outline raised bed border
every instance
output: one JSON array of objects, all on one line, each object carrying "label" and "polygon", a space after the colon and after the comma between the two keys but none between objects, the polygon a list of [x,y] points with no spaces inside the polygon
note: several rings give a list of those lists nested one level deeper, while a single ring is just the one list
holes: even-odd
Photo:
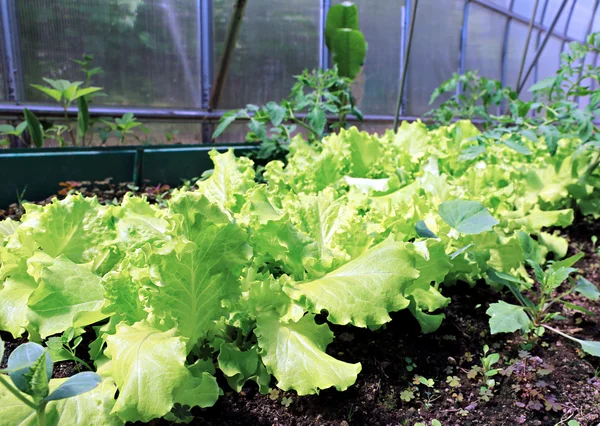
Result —
[{"label": "raised bed border", "polygon": [[248,144],[191,144],[187,145],[165,145],[114,147],[78,147],[33,149],[29,148],[0,150],[0,208],[5,208],[9,205],[18,201],[21,193],[24,200],[41,200],[57,193],[61,181],[101,181],[111,177],[114,182],[132,182],[139,187],[142,183],[180,185],[183,179],[198,177],[205,171],[214,168],[208,153],[213,149],[223,152],[232,147],[237,155],[243,155],[258,149],[258,145]]}]

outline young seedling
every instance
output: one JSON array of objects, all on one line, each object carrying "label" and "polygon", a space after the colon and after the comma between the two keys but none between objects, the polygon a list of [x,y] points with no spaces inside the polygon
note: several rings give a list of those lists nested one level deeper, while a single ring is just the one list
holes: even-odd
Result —
[{"label": "young seedling", "polygon": [[135,130],[137,128],[145,134],[148,133],[148,129],[140,122],[137,119],[132,113],[126,113],[121,118],[117,118],[113,121],[105,120],[100,120],[108,127],[99,133],[103,144],[112,136],[118,138],[120,145],[124,143],[125,139],[129,136],[133,137],[140,142],[142,142],[140,138],[136,135]]},{"label": "young seedling", "polygon": [[[557,312],[550,310],[554,305],[561,304],[567,308],[589,315],[595,315],[582,306],[569,302],[564,298],[573,293],[578,293],[582,296],[594,301],[600,299],[600,293],[594,284],[579,275],[574,279],[571,275],[578,271],[571,267],[583,257],[583,252],[579,254],[553,263],[545,270],[536,262],[528,260],[529,264],[533,269],[537,281],[539,285],[534,288],[529,284],[510,275],[496,271],[488,272],[488,277],[492,282],[506,286],[516,298],[520,305],[511,304],[501,301],[491,304],[486,312],[490,317],[489,321],[491,333],[510,333],[520,330],[527,336],[540,337],[546,329],[578,343],[583,351],[594,356],[600,356],[600,342],[581,340],[567,334],[549,325],[552,320],[564,320],[565,318]],[[532,300],[528,298],[522,293],[522,289],[530,290],[537,296]],[[559,291],[564,282],[568,286],[564,292]]]},{"label": "young seedling", "polygon": [[83,365],[85,368],[91,371],[92,369],[87,363],[76,355],[76,350],[82,340],[82,336],[75,336],[75,330],[73,327],[69,327],[60,337],[51,337],[47,340],[46,345],[50,355],[53,360],[56,361],[70,360],[75,362],[78,369],[79,369],[79,364]]},{"label": "young seedling", "polygon": [[[55,80],[47,78],[42,78],[50,87],[34,84],[31,86],[53,99],[62,106],[65,120],[73,145],[77,145],[77,139],[73,130],[69,116],[68,111],[69,106],[71,106],[73,102],[78,101],[78,106],[80,111],[85,109],[87,112],[87,102],[84,107],[78,100],[83,99],[87,96],[102,90],[100,87],[81,87],[84,83],[80,81],[73,82],[66,80]],[[78,120],[80,122],[83,118]],[[81,129],[81,122],[79,126]],[[89,113],[88,118],[89,121]]]},{"label": "young seedling", "polygon": [[467,374],[468,379],[475,379],[478,375],[480,377],[482,385],[480,388],[480,396],[486,401],[488,401],[492,395],[492,389],[496,386],[496,382],[494,378],[501,370],[493,366],[499,362],[500,356],[498,353],[489,353],[489,346],[485,345],[483,349],[483,356],[480,358],[481,366],[475,365],[471,369]]},{"label": "young seedling", "polygon": [[[12,136],[17,138],[25,144],[25,141],[23,137],[23,132],[27,127],[27,123],[28,122],[24,121],[20,123],[15,127],[9,124],[4,124],[0,125],[0,136],[6,136],[4,137]],[[9,142],[8,139],[2,139],[0,142],[0,146],[4,145],[8,145]]]},{"label": "young seedling", "polygon": [[552,393],[552,386],[545,381],[544,377],[552,373],[552,368],[546,364],[540,357],[533,356],[527,351],[519,351],[519,358],[513,361],[502,373],[505,377],[513,379],[511,388],[517,395],[520,400],[514,403],[519,407],[539,411],[561,411],[562,408]]},{"label": "young seedling", "polygon": [[[53,362],[47,350],[36,343],[31,342],[20,345],[10,355],[7,362],[7,368],[0,370],[0,384],[24,404],[36,412],[38,426],[46,426],[46,407],[49,402],[70,398],[93,390],[101,381],[100,376],[93,372],[87,372],[79,373],[71,377],[51,392],[49,384],[52,373]],[[0,338],[0,359],[3,358],[5,347],[4,343]]]},{"label": "young seedling", "polygon": [[417,366],[415,362],[409,357],[405,357],[404,360],[406,364],[406,369],[408,372],[412,372]]}]

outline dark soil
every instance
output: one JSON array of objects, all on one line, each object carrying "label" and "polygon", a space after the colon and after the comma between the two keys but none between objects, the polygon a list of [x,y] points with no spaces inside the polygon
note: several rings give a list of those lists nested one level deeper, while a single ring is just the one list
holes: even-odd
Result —
[{"label": "dark soil", "polygon": [[[364,425],[414,425],[417,421],[429,425],[434,418],[445,426],[466,425],[566,425],[569,420],[577,420],[580,425],[600,425],[600,359],[584,354],[576,344],[547,332],[527,351],[523,350],[524,340],[517,334],[489,334],[487,310],[489,304],[498,301],[500,295],[485,285],[475,286],[459,285],[442,291],[453,300],[445,312],[446,318],[439,330],[429,335],[422,335],[414,318],[404,311],[392,315],[393,321],[379,330],[373,331],[350,327],[330,326],[337,337],[327,350],[330,354],[348,362],[361,362],[362,370],[355,385],[346,391],[324,390],[319,395],[299,397],[292,392],[273,391],[267,395],[260,395],[255,386],[250,385],[239,394],[229,390],[225,382],[219,378],[225,393],[213,408],[193,410],[195,425],[225,426],[242,425],[270,426],[333,425],[337,426]],[[600,283],[600,259],[591,242],[591,235],[600,235],[600,223],[578,217],[576,224],[563,232],[570,242],[569,255],[584,251],[586,256],[578,263],[582,275],[596,284]],[[600,323],[596,317],[589,317],[572,310],[562,310],[567,321],[556,321],[554,326],[581,339],[600,340]],[[474,366],[480,366],[484,344],[501,356],[497,367],[506,370],[493,377],[497,383],[487,395],[481,395],[482,379],[471,371]],[[600,315],[600,302],[591,302],[573,295],[573,301]],[[59,363],[53,373],[58,377],[75,373],[73,363]],[[114,193],[100,194],[102,201],[123,195],[113,186]],[[18,344],[3,333],[8,353]],[[434,381],[430,388],[414,379],[417,375]],[[156,420],[153,425],[171,424]],[[13,211],[4,214],[19,217]]]},{"label": "dark soil", "polygon": [[170,197],[170,186],[160,184],[156,186],[145,183],[140,187],[136,186],[132,183],[113,183],[111,178],[107,178],[106,180],[93,182],[85,181],[79,182],[73,181],[61,182],[56,194],[40,201],[32,201],[28,200],[21,203],[13,203],[4,209],[0,208],[0,220],[10,218],[17,220],[25,213],[22,204],[29,202],[41,205],[49,204],[55,198],[62,199],[71,193],[78,192],[88,197],[92,197],[96,196],[101,204],[111,204],[121,202],[126,193],[130,192],[137,195],[145,195],[150,203],[162,203]]}]

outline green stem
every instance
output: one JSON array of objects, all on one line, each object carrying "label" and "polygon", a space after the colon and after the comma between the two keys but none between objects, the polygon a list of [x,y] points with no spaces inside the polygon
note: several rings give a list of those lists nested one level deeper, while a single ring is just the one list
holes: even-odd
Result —
[{"label": "green stem", "polygon": [[597,150],[595,153],[593,158],[590,164],[580,179],[581,182],[585,182],[591,175],[593,173],[600,163],[600,150]]},{"label": "green stem", "polygon": [[545,324],[542,324],[541,326],[562,336],[568,339],[576,342],[580,342],[580,340],[573,337],[567,334],[562,332],[559,330]]},{"label": "green stem", "polygon": [[293,122],[299,125],[309,131],[317,138],[319,138],[319,136],[317,132],[312,128],[297,118],[293,116],[291,118],[292,122]]},{"label": "green stem", "polygon": [[555,303],[559,301],[563,301],[561,299],[566,296],[572,293],[573,291],[573,289],[571,289],[561,294],[550,300],[546,306],[545,305],[544,310],[548,310],[548,308],[552,306]]},{"label": "green stem", "polygon": [[71,127],[71,123],[69,118],[67,108],[68,107],[67,105],[63,105],[64,110],[64,114],[69,133],[72,140],[72,144],[73,146],[77,145],[77,142],[72,129]]},{"label": "green stem", "polygon": [[47,402],[42,402],[37,410],[37,412],[38,426],[46,426],[46,415],[45,410]]},{"label": "green stem", "polygon": [[16,397],[25,404],[31,408],[35,410],[38,410],[38,406],[34,404],[34,403],[23,396],[20,391],[14,388],[11,384],[7,382],[3,376],[4,375],[0,375],[0,383],[7,389]]},{"label": "green stem", "polygon": [[74,360],[77,361],[75,362],[81,364],[90,371],[94,371],[87,362],[83,361],[83,360],[76,356],[74,356]]}]

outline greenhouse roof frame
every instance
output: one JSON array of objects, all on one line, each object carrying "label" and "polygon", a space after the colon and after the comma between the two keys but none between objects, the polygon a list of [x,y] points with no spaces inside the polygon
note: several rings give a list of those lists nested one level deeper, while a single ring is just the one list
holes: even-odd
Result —
[{"label": "greenhouse roof frame", "polygon": [[[116,117],[128,113],[133,113],[141,119],[214,122],[222,116],[224,111],[211,111],[209,107],[210,94],[215,77],[214,73],[213,0],[196,0],[197,10],[197,36],[199,40],[198,68],[201,75],[201,98],[198,103],[202,108],[148,108],[129,106],[113,106],[91,107],[90,114],[95,117],[102,116]],[[556,25],[568,0],[560,0],[563,4],[549,26],[543,24],[549,0],[545,0],[541,20],[534,15],[530,18],[514,11],[514,0],[511,0],[510,7],[505,7],[491,0],[465,0],[457,72],[465,72],[470,5],[475,4],[507,18],[504,33],[504,44],[501,61],[501,81],[506,84],[506,69],[508,36],[511,22],[517,22],[530,26],[530,31],[534,29],[538,32],[535,58],[526,69],[522,84],[527,80],[527,75],[535,68],[534,81],[537,81],[537,60],[541,54],[547,41],[552,37],[561,41],[563,47],[570,42],[586,42],[569,35],[572,18],[578,0],[572,0],[565,26],[563,31],[557,31]],[[17,0],[3,0],[0,4],[0,19],[2,38],[0,49],[5,62],[5,84],[8,102],[0,102],[0,117],[14,117],[20,115],[26,107],[43,117],[59,117],[62,113],[62,109],[51,105],[25,102],[23,68],[20,64],[21,58],[17,16],[16,12]],[[405,54],[410,43],[410,26],[412,1],[406,0],[400,24],[402,32],[401,54],[398,69],[398,85],[402,81],[406,81],[404,74],[410,62]],[[332,4],[331,0],[314,0],[319,2],[319,42],[318,63],[321,68],[329,67],[329,53],[325,44],[324,30],[327,13]],[[365,122],[393,122],[395,117],[391,115],[365,114]],[[414,119],[415,117],[404,115],[407,93],[396,88],[402,95],[400,113],[402,119]],[[593,13],[586,29],[586,36],[591,33],[600,0],[596,0]],[[205,142],[210,139],[210,135],[205,132],[202,137]],[[75,109],[69,109],[68,114],[76,114]],[[543,34],[545,39],[540,43]]]}]

